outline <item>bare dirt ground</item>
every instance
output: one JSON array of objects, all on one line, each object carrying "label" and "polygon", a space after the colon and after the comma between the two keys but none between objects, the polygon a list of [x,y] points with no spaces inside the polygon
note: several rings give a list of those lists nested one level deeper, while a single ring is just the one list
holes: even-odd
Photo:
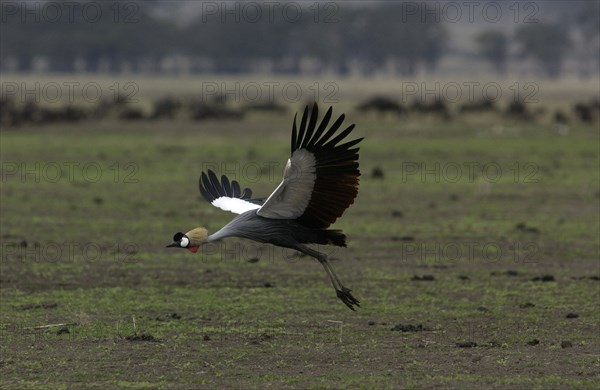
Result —
[{"label": "bare dirt ground", "polygon": [[[460,122],[424,121],[421,132],[393,120],[350,114],[350,120],[358,123],[358,134],[367,136],[361,151],[361,190],[356,202],[335,226],[347,232],[349,249],[320,248],[329,254],[341,279],[361,301],[361,308],[353,313],[337,300],[319,263],[292,252],[233,239],[195,254],[164,248],[175,232],[203,224],[212,232],[232,217],[198,198],[196,177],[207,164],[231,163],[229,175],[265,196],[277,185],[283,165],[262,165],[266,160],[282,164],[288,154],[289,116],[252,117],[240,122],[93,124],[79,136],[77,125],[30,127],[2,131],[2,184],[1,351],[0,368],[2,388],[487,388],[598,388],[600,374],[598,236],[599,232],[598,131],[593,126],[574,126],[566,137],[544,124],[505,123],[505,133],[477,120]],[[84,163],[95,163],[103,173],[98,180],[81,170]],[[478,163],[474,176],[466,175],[466,163]],[[70,176],[66,162],[81,163]],[[62,173],[54,181],[53,164],[59,164]],[[22,174],[21,162],[37,173]],[[497,165],[503,171],[498,178],[490,172]],[[455,166],[465,169],[457,180]]]}]

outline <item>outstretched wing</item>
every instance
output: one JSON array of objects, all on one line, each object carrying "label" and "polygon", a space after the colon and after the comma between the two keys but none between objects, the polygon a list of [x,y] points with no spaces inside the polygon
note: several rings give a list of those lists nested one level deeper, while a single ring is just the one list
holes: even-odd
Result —
[{"label": "outstretched wing", "polygon": [[256,213],[262,217],[277,219],[295,219],[306,226],[316,228],[326,228],[336,221],[352,203],[357,195],[360,172],[358,166],[359,148],[351,148],[360,142],[362,138],[356,139],[340,144],[353,130],[354,124],[335,135],[345,118],[343,114],[326,130],[332,115],[331,106],[317,128],[318,107],[315,103],[308,119],[308,107],[305,108],[298,131],[295,116],[292,131],[291,149],[292,154],[285,167],[283,180],[273,193],[268,197],[264,204]]},{"label": "outstretched wing", "polygon": [[221,176],[220,183],[216,175],[212,170],[207,170],[208,174],[202,172],[199,182],[199,188],[202,195],[209,203],[223,210],[232,212],[237,214],[241,214],[247,211],[260,208],[263,202],[258,199],[252,199],[252,192],[248,187],[242,191],[238,182],[234,180],[230,182],[228,178],[224,175]]}]

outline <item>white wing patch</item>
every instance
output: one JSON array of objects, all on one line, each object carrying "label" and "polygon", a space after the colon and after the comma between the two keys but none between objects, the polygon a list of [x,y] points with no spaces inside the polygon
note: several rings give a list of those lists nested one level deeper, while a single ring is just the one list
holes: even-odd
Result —
[{"label": "white wing patch", "polygon": [[305,149],[299,149],[294,152],[288,161],[284,170],[284,179],[256,213],[259,215],[267,218],[278,219],[292,219],[300,217],[304,212],[310,201],[316,178],[315,160],[315,156],[310,152]]},{"label": "white wing patch", "polygon": [[237,214],[241,214],[250,210],[257,209],[262,206],[242,199],[223,196],[212,201],[211,204],[225,211],[229,211]]}]

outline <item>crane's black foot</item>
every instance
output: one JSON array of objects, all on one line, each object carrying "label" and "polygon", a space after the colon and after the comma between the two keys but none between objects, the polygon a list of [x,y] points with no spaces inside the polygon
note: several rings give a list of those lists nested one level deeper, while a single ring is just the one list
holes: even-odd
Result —
[{"label": "crane's black foot", "polygon": [[342,290],[337,290],[336,288],[337,297],[348,307],[352,310],[354,311],[355,310],[354,306],[360,307],[359,300],[358,300],[351,294],[351,290],[346,288],[342,286]]}]

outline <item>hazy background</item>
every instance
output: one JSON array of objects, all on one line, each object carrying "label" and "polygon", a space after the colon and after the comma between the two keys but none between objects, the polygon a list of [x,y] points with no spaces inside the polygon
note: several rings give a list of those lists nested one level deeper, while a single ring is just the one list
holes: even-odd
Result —
[{"label": "hazy background", "polygon": [[461,76],[488,73],[530,75],[547,77],[574,76],[584,78],[597,76],[600,46],[599,6],[597,1],[483,1],[355,2],[309,1],[302,2],[160,1],[85,2],[2,1],[1,70],[15,72],[91,72],[134,73],[143,72],[178,74],[201,73],[240,73],[329,74],[371,76],[375,74],[410,76],[426,73]]}]

